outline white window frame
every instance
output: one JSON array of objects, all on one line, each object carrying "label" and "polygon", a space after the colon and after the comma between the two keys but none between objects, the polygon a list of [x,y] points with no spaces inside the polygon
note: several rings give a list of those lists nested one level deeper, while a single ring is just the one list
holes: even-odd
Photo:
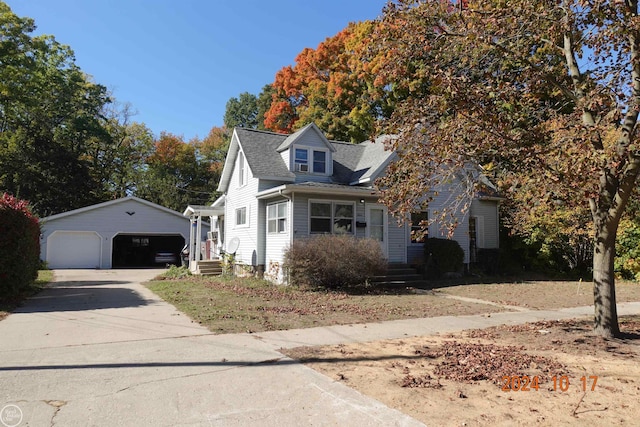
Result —
[{"label": "white window frame", "polygon": [[[293,147],[293,166],[294,172],[324,176],[329,176],[332,172],[331,167],[330,154],[330,150],[302,147]],[[314,157],[315,152],[324,153],[324,172],[316,172]],[[301,151],[306,151],[306,161],[299,161],[296,155],[298,150]]]},{"label": "white window frame", "polygon": [[[235,227],[238,228],[248,228],[249,226],[249,208],[246,206],[240,206],[235,209]],[[244,211],[244,223],[239,223],[238,220],[238,216],[241,211]]]},{"label": "white window frame", "polygon": [[[287,232],[288,202],[284,201],[267,205],[267,232],[270,234],[279,234]],[[270,231],[270,223],[275,222],[275,231]],[[280,207],[282,204],[284,207],[284,214],[282,217],[280,214]],[[275,216],[271,216],[271,212],[275,212]]]},{"label": "white window frame", "polygon": [[[294,158],[295,172],[300,172],[309,173],[309,150],[305,148],[294,148],[294,154],[293,152]],[[297,152],[304,152],[306,155],[306,159],[303,161],[302,159],[298,160]]]},{"label": "white window frame", "polygon": [[[356,224],[356,202],[335,200],[312,200],[310,199],[308,203],[308,235],[317,234],[336,234],[356,235],[355,222]],[[322,218],[330,220],[330,232],[315,232],[311,230],[312,216],[311,214],[312,204],[319,204],[330,205],[330,217],[322,217],[316,216],[312,218]],[[348,217],[336,217],[335,213],[336,205],[351,205],[353,209],[352,211],[353,215],[351,218],[351,232],[337,233],[335,231],[335,221],[338,219],[345,219]]]}]

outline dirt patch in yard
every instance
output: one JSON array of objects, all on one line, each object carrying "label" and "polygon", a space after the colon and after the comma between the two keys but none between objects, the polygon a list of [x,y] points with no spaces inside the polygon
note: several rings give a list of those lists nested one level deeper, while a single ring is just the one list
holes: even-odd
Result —
[{"label": "dirt patch in yard", "polygon": [[282,351],[287,355],[301,361],[328,376],[430,425],[447,426],[524,425],[634,425],[640,416],[640,343],[640,316],[621,318],[621,329],[628,334],[622,340],[605,340],[591,334],[591,319],[545,321],[513,326],[501,326],[480,330],[471,330],[461,333],[359,344],[300,348]]}]

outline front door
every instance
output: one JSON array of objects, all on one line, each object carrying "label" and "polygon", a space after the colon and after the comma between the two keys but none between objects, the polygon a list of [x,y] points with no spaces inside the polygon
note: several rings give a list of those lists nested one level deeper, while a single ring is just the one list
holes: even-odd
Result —
[{"label": "front door", "polygon": [[366,237],[376,240],[380,243],[384,256],[388,258],[388,243],[387,220],[387,211],[385,206],[374,204],[366,205],[366,220],[367,224],[366,229]]}]

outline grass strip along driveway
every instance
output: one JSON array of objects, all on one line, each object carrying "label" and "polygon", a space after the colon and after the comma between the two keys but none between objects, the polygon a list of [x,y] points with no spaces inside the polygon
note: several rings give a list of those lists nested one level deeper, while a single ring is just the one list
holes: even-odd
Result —
[{"label": "grass strip along driveway", "polygon": [[338,291],[316,291],[300,289],[290,286],[278,286],[257,279],[191,276],[186,278],[157,280],[147,283],[148,287],[159,296],[185,313],[192,319],[216,333],[258,332],[312,327],[451,315],[468,315],[502,311],[501,307],[491,306],[442,297],[409,289],[397,289],[387,290],[370,288],[352,292]]}]

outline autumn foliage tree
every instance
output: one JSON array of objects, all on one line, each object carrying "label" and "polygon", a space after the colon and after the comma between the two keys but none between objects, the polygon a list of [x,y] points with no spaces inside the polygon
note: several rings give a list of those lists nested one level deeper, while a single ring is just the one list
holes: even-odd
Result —
[{"label": "autumn foliage tree", "polygon": [[389,98],[384,87],[375,85],[375,68],[377,64],[377,57],[372,57],[368,42],[377,24],[371,21],[351,23],[344,30],[320,43],[316,49],[306,48],[296,57],[294,66],[287,66],[276,73],[270,109],[265,113],[264,125],[268,129],[279,132],[290,133],[313,121],[326,133],[328,138],[348,141],[361,142],[372,135],[378,119],[389,116]]},{"label": "autumn foliage tree", "polygon": [[637,1],[571,0],[531,0],[469,1],[465,8],[451,2],[401,0],[388,5],[374,43],[389,56],[380,70],[382,78],[422,82],[408,86],[409,93],[385,125],[400,135],[393,145],[400,157],[383,183],[386,202],[398,215],[416,208],[416,201],[433,189],[433,172],[458,168],[473,161],[483,163],[513,203],[511,225],[521,229],[535,219],[556,216],[579,234],[589,233],[592,242],[595,315],[595,332],[606,337],[619,335],[614,278],[615,239],[619,223],[634,189],[640,169],[640,149],[637,126],[640,100],[640,24]]},{"label": "autumn foliage tree", "polygon": [[214,201],[215,178],[216,174],[215,169],[210,167],[210,162],[200,154],[201,143],[196,140],[186,143],[182,137],[168,133],[162,132],[159,138],[155,139],[153,151],[146,161],[146,170],[136,188],[135,194],[147,200],[181,212],[189,204],[205,204]]}]

